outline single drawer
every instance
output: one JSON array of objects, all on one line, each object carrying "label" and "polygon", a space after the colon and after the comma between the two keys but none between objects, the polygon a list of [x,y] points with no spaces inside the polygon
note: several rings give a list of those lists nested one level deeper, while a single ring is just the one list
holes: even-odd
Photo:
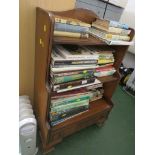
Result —
[{"label": "single drawer", "polygon": [[105,19],[117,21],[119,21],[121,16],[121,13],[117,13],[109,10],[106,10],[104,18]]},{"label": "single drawer", "polygon": [[98,7],[85,3],[77,1],[76,3],[76,7],[79,8],[84,8],[92,11],[101,18],[103,18],[103,15],[105,11],[105,9]]},{"label": "single drawer", "polygon": [[82,2],[90,5],[102,8],[105,8],[106,7],[106,3],[103,2],[98,0],[78,0],[78,2]]}]

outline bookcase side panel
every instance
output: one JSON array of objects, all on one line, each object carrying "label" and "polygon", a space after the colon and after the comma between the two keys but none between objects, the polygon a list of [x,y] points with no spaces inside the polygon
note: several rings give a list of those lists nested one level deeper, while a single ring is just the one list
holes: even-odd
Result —
[{"label": "bookcase side panel", "polygon": [[34,108],[37,118],[38,123],[40,130],[41,136],[43,143],[46,143],[48,134],[48,128],[47,118],[46,116],[48,99],[50,95],[50,90],[48,84],[47,69],[48,71],[49,65],[48,67],[49,53],[50,36],[51,28],[51,20],[49,15],[48,12],[45,11],[39,8],[37,8],[36,13],[36,32],[35,59],[35,69],[34,88]]}]

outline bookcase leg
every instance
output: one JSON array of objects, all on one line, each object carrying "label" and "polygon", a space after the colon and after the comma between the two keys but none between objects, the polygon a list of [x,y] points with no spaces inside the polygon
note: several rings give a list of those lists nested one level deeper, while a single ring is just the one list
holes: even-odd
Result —
[{"label": "bookcase leg", "polygon": [[105,123],[105,119],[101,119],[103,120],[100,120],[95,124],[99,127],[103,127]]},{"label": "bookcase leg", "polygon": [[43,145],[41,147],[42,154],[44,155],[50,152],[54,151],[55,148],[53,146],[45,145],[47,146]]}]

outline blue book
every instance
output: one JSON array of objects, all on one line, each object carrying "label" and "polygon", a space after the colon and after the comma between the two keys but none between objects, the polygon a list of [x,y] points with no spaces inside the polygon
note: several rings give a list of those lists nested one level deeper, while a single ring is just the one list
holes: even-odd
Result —
[{"label": "blue book", "polygon": [[85,33],[88,32],[89,28],[88,27],[78,26],[67,24],[59,23],[55,23],[55,25],[54,29],[58,31],[73,32],[81,33]]},{"label": "blue book", "polygon": [[129,26],[127,24],[123,24],[119,22],[110,20],[110,22],[109,26],[111,27],[115,27],[125,29],[129,29]]}]

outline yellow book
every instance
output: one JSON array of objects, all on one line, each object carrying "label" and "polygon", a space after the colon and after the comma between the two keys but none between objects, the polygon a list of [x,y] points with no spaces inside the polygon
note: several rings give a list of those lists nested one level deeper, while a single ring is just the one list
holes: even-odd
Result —
[{"label": "yellow book", "polygon": [[82,33],[66,32],[62,31],[54,31],[54,36],[68,37],[77,38],[87,38],[90,36],[88,34]]},{"label": "yellow book", "polygon": [[77,19],[68,18],[68,17],[55,16],[55,22],[66,24],[69,24],[78,26],[91,27],[91,24],[86,23],[81,21]]},{"label": "yellow book", "polygon": [[99,59],[98,62],[98,64],[100,64],[113,63],[114,61],[114,59]]}]

